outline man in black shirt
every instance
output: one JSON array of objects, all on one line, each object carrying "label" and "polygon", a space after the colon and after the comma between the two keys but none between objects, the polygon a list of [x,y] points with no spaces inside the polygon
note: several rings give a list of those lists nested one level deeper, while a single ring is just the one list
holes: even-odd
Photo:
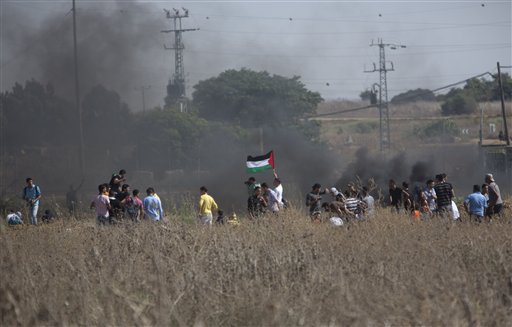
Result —
[{"label": "man in black shirt", "polygon": [[132,195],[130,193],[130,186],[127,184],[123,184],[121,190],[121,192],[117,193],[115,197],[120,201],[122,202]]},{"label": "man in black shirt", "polygon": [[389,182],[389,201],[393,211],[396,211],[396,213],[399,213],[402,202],[402,193],[403,193],[401,188],[397,187],[396,183],[392,178]]},{"label": "man in black shirt", "polygon": [[452,200],[454,196],[453,188],[451,184],[446,181],[446,174],[437,174],[436,177],[436,184],[434,188],[437,198],[436,200],[437,204],[437,209],[440,216],[447,218],[452,212]]},{"label": "man in black shirt", "polygon": [[307,194],[306,197],[306,204],[309,208],[310,218],[314,221],[320,218],[321,210],[322,209],[321,205],[322,195],[326,194],[329,190],[321,190],[321,186],[319,183],[315,183],[312,187],[312,191]]},{"label": "man in black shirt", "polygon": [[120,192],[121,192],[121,188],[122,184],[126,181],[126,171],[123,169],[122,168],[119,172],[119,174],[113,174],[113,175],[109,183],[109,185],[112,191],[116,194]]}]

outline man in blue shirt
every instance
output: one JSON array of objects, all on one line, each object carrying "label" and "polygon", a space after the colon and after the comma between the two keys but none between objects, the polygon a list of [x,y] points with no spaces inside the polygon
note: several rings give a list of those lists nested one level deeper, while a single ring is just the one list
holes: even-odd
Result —
[{"label": "man in blue shirt", "polygon": [[158,196],[156,196],[155,191],[152,187],[149,187],[146,192],[147,192],[147,197],[145,197],[143,204],[144,212],[146,217],[151,219],[155,221],[159,221],[164,218],[164,214],[161,202]]},{"label": "man in blue shirt", "polygon": [[39,201],[41,197],[41,192],[39,186],[34,184],[32,178],[28,177],[26,181],[27,186],[23,189],[23,193],[22,197],[26,202],[29,209],[29,220],[31,225],[37,225],[37,214],[39,205]]},{"label": "man in blue shirt", "polygon": [[468,195],[464,202],[464,206],[467,212],[469,213],[470,217],[475,219],[476,221],[481,222],[483,218],[485,213],[485,209],[487,208],[487,200],[484,195],[481,194],[479,185],[474,185],[472,194]]}]

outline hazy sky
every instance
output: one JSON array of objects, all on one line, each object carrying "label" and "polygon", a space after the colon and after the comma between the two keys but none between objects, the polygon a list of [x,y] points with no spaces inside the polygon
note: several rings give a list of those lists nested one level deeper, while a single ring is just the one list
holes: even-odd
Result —
[{"label": "hazy sky", "polygon": [[[437,88],[488,71],[495,70],[497,60],[504,65],[511,65],[511,1],[302,1],[186,1],[180,2],[158,1],[139,2],[127,1],[93,1],[77,0],[80,47],[95,47],[87,44],[88,30],[98,24],[90,17],[100,17],[105,23],[102,30],[115,30],[123,44],[116,44],[115,40],[103,44],[87,59],[92,63],[114,55],[109,61],[114,70],[106,72],[111,76],[123,71],[118,80],[98,73],[94,83],[101,83],[120,92],[123,98],[134,109],[140,109],[140,91],[135,90],[142,85],[152,85],[147,92],[148,107],[161,104],[165,95],[165,86],[174,69],[174,53],[163,49],[163,44],[172,42],[171,34],[162,34],[160,30],[169,29],[171,21],[164,18],[163,8],[188,8],[191,16],[183,21],[185,28],[200,28],[199,31],[184,33],[185,55],[184,63],[187,76],[187,92],[190,97],[195,83],[231,68],[238,69],[244,67],[287,76],[300,75],[308,88],[320,92],[325,99],[342,98],[356,99],[361,91],[378,81],[378,73],[363,73],[364,68],[371,70],[373,62],[378,63],[378,47],[369,47],[370,42],[382,38],[384,42],[403,44],[408,47],[395,50],[386,49],[387,60],[393,61],[395,71],[388,74],[389,96],[414,88]],[[34,51],[40,51],[37,56],[45,56],[50,50],[42,48],[40,43],[50,42],[61,47],[60,52],[72,52],[70,1],[17,1],[2,0],[1,5],[1,90],[10,89],[15,81],[22,82],[32,77],[41,80],[49,79],[48,71],[34,64]],[[47,32],[47,26],[62,23],[67,32],[62,34]],[[133,43],[122,53],[116,51],[126,43]],[[121,57],[130,56],[126,51],[133,51],[133,58],[123,61]],[[94,32],[94,38],[101,38],[103,33]],[[72,77],[72,65],[65,68]],[[85,70],[95,69],[90,63]]]}]

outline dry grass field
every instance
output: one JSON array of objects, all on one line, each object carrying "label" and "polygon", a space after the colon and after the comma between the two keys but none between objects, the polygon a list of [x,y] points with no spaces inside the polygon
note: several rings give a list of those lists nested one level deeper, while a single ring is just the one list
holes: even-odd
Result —
[{"label": "dry grass field", "polygon": [[303,212],[291,210],[282,216],[257,222],[243,221],[240,226],[215,226],[208,230],[174,217],[163,223],[148,223],[101,228],[96,227],[92,218],[79,221],[60,221],[36,227],[9,228],[3,224],[0,230],[0,325],[5,326],[21,325],[204,326],[361,326],[394,325],[503,326],[512,325],[512,228],[509,211],[504,220],[478,225],[468,222],[455,223],[446,221],[411,222],[406,216],[394,216],[382,209],[372,221],[347,224],[341,228],[311,224]]}]

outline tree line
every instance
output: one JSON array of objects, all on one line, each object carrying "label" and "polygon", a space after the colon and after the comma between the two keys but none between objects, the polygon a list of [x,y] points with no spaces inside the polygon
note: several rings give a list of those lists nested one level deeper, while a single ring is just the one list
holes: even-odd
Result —
[{"label": "tree line", "polygon": [[[313,113],[322,99],[319,93],[308,90],[298,76],[290,78],[246,69],[226,71],[217,76],[199,82],[194,88],[193,96],[187,112],[180,112],[170,99],[172,93],[166,97],[166,105],[143,112],[133,112],[122,100],[118,93],[99,84],[88,91],[81,100],[86,162],[89,169],[94,171],[110,167],[121,167],[162,172],[168,170],[197,166],[198,160],[212,156],[216,158],[231,158],[234,152],[244,158],[251,149],[257,148],[254,130],[261,128],[265,131],[265,137],[281,140],[291,135],[299,135],[301,140],[310,144],[319,142],[319,126],[302,118]],[[76,170],[77,162],[73,151],[79,143],[77,110],[71,100],[57,95],[52,85],[30,80],[24,84],[16,83],[11,89],[0,94],[3,108],[2,122],[6,153],[12,156],[28,155],[32,152],[54,157],[52,164],[60,167],[67,163],[63,171]]]},{"label": "tree line", "polygon": [[[441,102],[441,112],[445,115],[471,114],[477,110],[477,104],[480,102],[500,101],[500,93],[499,84],[497,78],[489,79],[483,78],[474,78],[467,81],[463,87],[450,89],[449,93],[437,95],[429,89],[425,89],[419,88],[406,91],[395,96],[390,100],[391,104],[404,104],[417,101],[426,101]],[[512,99],[512,79],[507,72],[502,75],[502,81],[505,101]],[[378,95],[374,92],[370,90],[366,90],[360,93],[360,98],[375,104],[378,102]]]}]

